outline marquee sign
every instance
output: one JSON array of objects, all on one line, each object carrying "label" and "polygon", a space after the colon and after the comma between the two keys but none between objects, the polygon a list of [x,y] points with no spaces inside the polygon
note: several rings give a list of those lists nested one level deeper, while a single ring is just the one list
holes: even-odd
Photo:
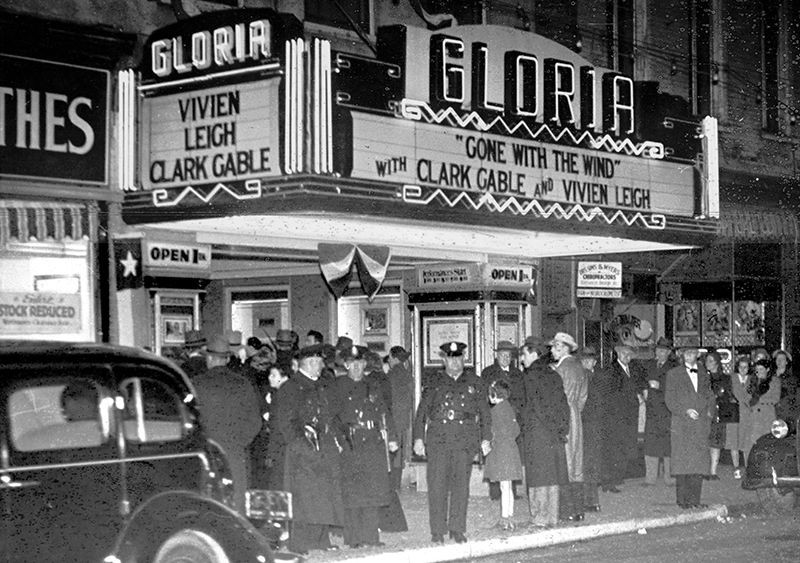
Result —
[{"label": "marquee sign", "polygon": [[280,156],[279,77],[250,82],[145,98],[142,103],[141,164],[141,181],[146,190],[198,184],[209,184],[280,175]]}]

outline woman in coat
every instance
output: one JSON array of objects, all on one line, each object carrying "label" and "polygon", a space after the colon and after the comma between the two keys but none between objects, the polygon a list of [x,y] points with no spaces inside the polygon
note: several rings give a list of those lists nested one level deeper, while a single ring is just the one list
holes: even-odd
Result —
[{"label": "woman in coat", "polygon": [[711,420],[715,412],[715,397],[711,390],[708,374],[703,365],[697,362],[699,351],[693,347],[686,347],[681,350],[682,363],[668,372],[665,394],[666,405],[671,414],[671,463],[673,475],[676,479],[676,496],[677,504],[684,509],[701,507],[700,501],[703,477],[708,470],[710,463],[710,453],[708,442]]},{"label": "woman in coat", "polygon": [[525,370],[524,375],[525,401],[522,412],[522,427],[525,458],[524,460],[532,526],[543,527],[555,525],[558,519],[558,486],[569,482],[565,446],[569,425],[570,412],[561,379],[555,371],[550,368],[546,349],[538,339],[530,336],[521,350],[521,360]]},{"label": "woman in coat", "polygon": [[770,431],[772,422],[776,419],[775,408],[780,399],[781,393],[781,380],[770,371],[771,363],[769,359],[761,358],[755,362],[754,371],[754,377],[751,377],[748,392],[750,396],[749,404],[751,408],[752,418],[751,430],[748,444],[751,448],[759,438]]},{"label": "woman in coat", "polygon": [[739,421],[734,439],[729,445],[734,469],[734,479],[742,479],[739,451],[743,453],[741,463],[742,467],[746,462],[752,443],[749,442],[752,429],[752,410],[749,404],[750,398],[748,391],[749,383],[752,376],[750,359],[748,355],[740,355],[737,360],[736,367],[736,373],[732,375],[732,391],[739,404]]}]

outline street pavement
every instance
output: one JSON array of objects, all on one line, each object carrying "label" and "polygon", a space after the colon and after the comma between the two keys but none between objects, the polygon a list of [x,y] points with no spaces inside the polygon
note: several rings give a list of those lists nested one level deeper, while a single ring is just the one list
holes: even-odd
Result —
[{"label": "street pavement", "polygon": [[755,492],[742,490],[740,481],[733,478],[732,467],[722,465],[719,469],[720,481],[704,481],[701,501],[709,506],[704,509],[683,510],[676,505],[674,485],[669,487],[660,482],[656,486],[644,487],[642,479],[627,479],[620,493],[600,492],[601,512],[587,513],[584,521],[579,523],[565,523],[548,530],[532,530],[524,526],[528,516],[528,504],[524,497],[516,501],[514,520],[518,525],[514,531],[502,531],[496,524],[500,515],[499,501],[491,501],[486,494],[487,487],[483,484],[473,488],[469,504],[467,531],[468,543],[458,545],[447,537],[444,545],[431,543],[428,523],[427,492],[417,492],[413,483],[404,486],[400,496],[410,530],[403,533],[381,533],[381,539],[386,545],[382,547],[352,549],[342,545],[340,536],[332,539],[341,548],[337,551],[323,552],[313,551],[305,558],[309,563],[341,561],[364,563],[420,563],[461,560],[502,553],[587,540],[599,537],[628,533],[646,533],[647,529],[687,524],[703,520],[727,518],[729,509],[757,502]]}]

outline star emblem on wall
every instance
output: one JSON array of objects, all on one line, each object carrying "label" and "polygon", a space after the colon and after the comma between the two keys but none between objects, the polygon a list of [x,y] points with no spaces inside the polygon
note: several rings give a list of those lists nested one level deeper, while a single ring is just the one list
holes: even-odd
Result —
[{"label": "star emblem on wall", "polygon": [[137,269],[138,261],[133,255],[131,251],[127,251],[127,254],[124,260],[120,260],[120,265],[121,263],[124,269],[122,275],[126,278],[129,276],[136,277],[137,273]]}]

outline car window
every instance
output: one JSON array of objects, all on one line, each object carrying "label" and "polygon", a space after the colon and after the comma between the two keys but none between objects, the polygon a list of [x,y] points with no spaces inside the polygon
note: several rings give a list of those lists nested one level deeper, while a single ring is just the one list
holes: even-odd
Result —
[{"label": "car window", "polygon": [[154,442],[166,442],[180,440],[192,426],[190,418],[179,396],[168,386],[157,380],[144,377],[132,377],[123,380],[121,384],[121,392],[125,402],[123,429],[125,437],[128,441],[141,443]]},{"label": "car window", "polygon": [[19,451],[53,450],[75,448],[95,447],[107,442],[111,434],[110,406],[108,397],[92,380],[75,377],[67,379],[32,380],[14,390],[9,397],[8,407],[12,444]]}]

